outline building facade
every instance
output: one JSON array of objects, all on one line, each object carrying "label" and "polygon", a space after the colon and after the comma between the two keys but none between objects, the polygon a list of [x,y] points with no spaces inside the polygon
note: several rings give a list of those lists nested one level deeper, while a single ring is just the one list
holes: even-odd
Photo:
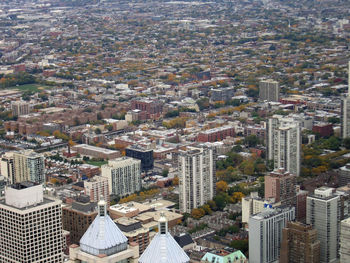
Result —
[{"label": "building facade", "polygon": [[282,204],[286,204],[291,205],[295,204],[296,190],[296,175],[290,173],[281,168],[282,169],[277,169],[272,172],[268,175],[265,176],[265,199],[274,198],[276,202],[281,202]]},{"label": "building facade", "polygon": [[322,187],[314,190],[314,194],[307,197],[307,208],[306,223],[311,225],[317,231],[318,239],[320,242],[320,261],[318,262],[325,263],[336,262],[338,254],[338,249],[340,229],[341,209],[340,196],[334,194],[334,188]]},{"label": "building facade", "polygon": [[31,111],[31,106],[28,102],[22,101],[14,101],[16,102],[12,102],[11,107],[13,116],[17,116],[26,115],[30,113]]},{"label": "building facade", "polygon": [[342,138],[345,138],[350,137],[350,62],[349,60],[348,73],[348,93],[346,97],[342,99],[341,108],[341,130]]},{"label": "building facade", "polygon": [[180,211],[190,213],[192,209],[197,208],[213,198],[215,194],[215,184],[216,180],[215,169],[215,158],[213,150],[210,148],[188,147],[186,151],[181,151],[178,158],[179,176],[179,189]]},{"label": "building facade", "polygon": [[108,182],[108,178],[100,176],[95,176],[90,179],[84,181],[84,194],[90,197],[90,202],[96,202],[100,201],[100,197],[103,196],[104,200],[106,200],[106,201],[109,206],[110,202],[109,187]]},{"label": "building facade", "polygon": [[216,128],[204,131],[199,133],[197,139],[198,142],[214,142],[224,140],[227,136],[234,137],[235,135],[235,131],[234,127],[230,126],[225,126],[217,128]]},{"label": "building facade", "polygon": [[44,155],[38,154],[31,150],[25,150],[18,152],[14,152],[13,156],[14,160],[15,183],[23,182],[28,181],[39,183],[44,183],[46,178],[45,177],[45,164]]},{"label": "building facade", "polygon": [[62,211],[62,217],[63,229],[70,232],[70,240],[72,244],[78,244],[81,238],[97,215],[97,207],[96,203],[90,202],[90,198],[87,196],[80,196],[73,201],[71,205],[63,206]]},{"label": "building facade", "polygon": [[126,156],[131,157],[136,159],[141,160],[141,170],[143,171],[147,171],[153,169],[154,165],[153,150],[147,149],[142,148],[142,147],[135,145],[134,145],[127,147],[125,150]]},{"label": "building facade", "polygon": [[339,249],[340,255],[340,263],[350,262],[350,218],[342,220],[341,223],[340,242],[340,251]]},{"label": "building facade", "polygon": [[311,227],[313,226],[303,224],[299,222],[287,222],[287,226],[283,229],[282,240],[281,253],[280,262],[287,263],[316,263],[320,262],[320,242],[317,238],[317,231]]},{"label": "building facade", "polygon": [[274,169],[284,168],[284,170],[293,174],[299,176],[300,172],[301,158],[301,129],[298,122],[291,118],[286,118],[279,115],[275,115],[268,120],[267,127],[267,156],[268,160],[273,160],[274,164]]},{"label": "building facade", "polygon": [[15,182],[15,176],[14,163],[13,152],[6,152],[2,157],[0,161],[0,174],[5,177],[10,184],[16,183]]},{"label": "building facade", "polygon": [[61,201],[47,198],[43,196],[43,187],[30,182],[23,182],[8,186],[5,190],[5,198],[0,201],[0,262],[5,263],[29,262],[42,263],[50,262],[51,263],[59,263],[63,262],[63,245]]},{"label": "building facade", "polygon": [[269,80],[263,80],[259,82],[259,100],[262,101],[271,101],[278,102],[280,97],[279,92],[280,94],[279,88],[279,84],[277,81]]},{"label": "building facade", "polygon": [[280,252],[282,240],[282,229],[286,226],[288,221],[291,221],[295,219],[295,207],[284,207],[282,208],[278,208],[272,209],[268,208],[262,212],[258,214],[251,216],[249,220],[249,262],[254,263],[270,263],[278,261],[280,256]]},{"label": "building facade", "polygon": [[106,177],[108,180],[109,190],[110,194],[113,194],[121,197],[126,195],[131,194],[141,189],[141,161],[130,157],[120,157],[120,158],[109,160],[108,164],[101,166],[102,173],[102,177]]}]

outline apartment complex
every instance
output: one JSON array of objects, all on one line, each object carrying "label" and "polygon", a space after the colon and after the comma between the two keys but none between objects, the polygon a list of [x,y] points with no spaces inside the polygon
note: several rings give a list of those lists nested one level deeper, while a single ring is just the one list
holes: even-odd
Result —
[{"label": "apartment complex", "polygon": [[39,183],[44,183],[46,178],[45,177],[45,165],[44,156],[35,152],[32,150],[24,150],[22,151],[13,153],[14,165],[14,183],[24,182],[25,181],[29,181]]},{"label": "apartment complex", "polygon": [[62,219],[63,229],[70,232],[70,237],[71,243],[75,244],[79,244],[79,241],[97,215],[97,204],[94,202],[90,202],[89,196],[79,196],[73,201],[71,205],[63,206],[62,211]]},{"label": "apartment complex", "polygon": [[94,146],[85,144],[80,144],[72,147],[72,150],[76,151],[79,154],[94,157],[94,158],[111,159],[117,158],[121,155],[119,151],[112,150],[104,148]]},{"label": "apartment complex", "polygon": [[30,182],[23,182],[8,186],[5,190],[5,198],[0,200],[0,263],[15,263],[19,262],[28,263],[59,263],[63,262],[63,240],[61,216],[62,216],[61,207],[61,201],[53,200],[43,196],[43,186]]},{"label": "apartment complex", "polygon": [[307,212],[306,223],[311,225],[317,232],[318,239],[320,242],[320,261],[318,262],[325,263],[336,262],[338,253],[338,249],[340,229],[341,209],[340,196],[334,194],[334,189],[327,187],[322,187],[314,190],[314,194],[307,197]]},{"label": "apartment complex", "polygon": [[130,157],[120,157],[120,158],[109,160],[108,164],[101,166],[102,173],[102,177],[106,177],[108,180],[109,190],[110,194],[114,194],[120,196],[124,196],[135,192],[141,190],[141,161]]},{"label": "apartment complex", "polygon": [[265,199],[274,198],[276,202],[281,202],[282,204],[286,204],[291,205],[295,204],[296,190],[296,175],[287,172],[282,168],[276,169],[268,175],[265,176]]},{"label": "apartment complex", "polygon": [[343,99],[341,105],[341,132],[342,138],[345,138],[350,137],[350,62],[349,60],[348,73],[348,93],[346,97],[344,98]]},{"label": "apartment complex", "polygon": [[197,208],[213,198],[215,194],[215,183],[216,179],[215,172],[215,157],[212,149],[205,147],[187,147],[186,151],[181,151],[178,158],[179,176],[179,189],[180,209],[181,211],[190,213],[193,208]]},{"label": "apartment complex", "polygon": [[342,221],[341,222],[340,241],[340,247],[339,251],[340,255],[340,263],[350,262],[350,218],[349,218]]},{"label": "apartment complex", "polygon": [[280,97],[279,84],[278,82],[270,79],[271,80],[263,80],[259,82],[259,100],[262,101],[269,101],[278,102]]},{"label": "apartment complex", "polygon": [[227,136],[234,137],[235,135],[235,128],[231,126],[223,126],[221,127],[215,128],[200,132],[198,135],[197,140],[199,142],[214,142],[224,140]]},{"label": "apartment complex", "polygon": [[267,156],[268,160],[273,160],[274,164],[274,169],[284,168],[284,170],[293,174],[299,176],[300,172],[301,158],[301,132],[299,122],[298,122],[291,118],[285,118],[279,115],[275,115],[267,121]]},{"label": "apartment complex", "polygon": [[84,194],[90,197],[90,202],[97,202],[99,201],[101,196],[103,196],[104,200],[106,200],[106,201],[109,206],[110,202],[110,196],[109,191],[108,178],[100,176],[95,176],[92,178],[84,181]]},{"label": "apartment complex", "polygon": [[282,240],[282,229],[286,226],[288,221],[291,221],[295,219],[295,207],[280,207],[282,208],[267,209],[260,213],[255,215],[251,216],[249,220],[249,262],[254,263],[265,263],[274,262],[278,260],[280,256],[280,252]]},{"label": "apartment complex", "polygon": [[316,263],[320,262],[320,242],[317,238],[317,231],[311,227],[313,226],[303,224],[299,222],[287,222],[287,226],[283,229],[282,240],[281,253],[280,262],[287,263]]},{"label": "apartment complex", "polygon": [[23,101],[15,101],[11,103],[11,107],[13,116],[17,116],[26,115],[30,113],[31,111],[31,107],[30,103]]}]

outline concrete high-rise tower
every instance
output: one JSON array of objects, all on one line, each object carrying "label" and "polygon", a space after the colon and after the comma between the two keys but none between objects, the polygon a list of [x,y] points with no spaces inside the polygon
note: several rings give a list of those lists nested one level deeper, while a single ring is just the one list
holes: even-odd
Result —
[{"label": "concrete high-rise tower", "polygon": [[341,132],[342,138],[345,138],[350,137],[350,62],[349,60],[348,73],[348,93],[346,97],[344,98],[343,98],[341,106],[341,115],[342,119],[341,126]]},{"label": "concrete high-rise tower", "polygon": [[279,258],[282,241],[282,229],[286,226],[287,222],[295,219],[295,207],[284,207],[273,209],[267,208],[262,212],[258,214],[251,216],[249,220],[249,262],[254,263],[268,263],[277,262]]},{"label": "concrete high-rise tower", "polygon": [[14,160],[15,183],[17,183],[25,181],[29,181],[39,183],[45,183],[45,168],[44,155],[38,154],[31,150],[25,150],[18,152],[14,152],[13,156]]},{"label": "concrete high-rise tower", "polygon": [[267,156],[268,160],[273,160],[274,164],[274,169],[278,169],[282,168],[286,171],[299,176],[300,172],[301,154],[301,129],[298,121],[294,120],[294,119],[279,115],[275,115],[268,120],[267,127]]},{"label": "concrete high-rise tower", "polygon": [[5,198],[0,200],[0,262],[12,263],[19,262],[43,263],[47,262],[54,263],[59,263],[63,262],[63,243],[61,201],[47,198],[43,196],[43,186],[29,182],[23,182],[9,186],[5,190]]},{"label": "concrete high-rise tower", "polygon": [[269,101],[278,102],[279,100],[279,94],[280,92],[279,87],[279,83],[276,81],[269,79],[271,80],[263,80],[259,82],[259,100],[262,101]]},{"label": "concrete high-rise tower", "polygon": [[181,151],[178,159],[179,171],[179,189],[180,209],[181,211],[190,213],[192,209],[197,208],[213,198],[215,194],[215,166],[213,149],[205,147],[204,148],[196,147],[187,147],[187,151]]},{"label": "concrete high-rise tower", "polygon": [[307,196],[307,214],[306,223],[312,225],[315,230],[317,230],[318,239],[320,242],[320,263],[327,263],[336,262],[338,254],[338,250],[340,229],[341,209],[341,205],[340,196],[335,194],[333,188],[326,187],[322,187],[315,190],[313,195]]}]

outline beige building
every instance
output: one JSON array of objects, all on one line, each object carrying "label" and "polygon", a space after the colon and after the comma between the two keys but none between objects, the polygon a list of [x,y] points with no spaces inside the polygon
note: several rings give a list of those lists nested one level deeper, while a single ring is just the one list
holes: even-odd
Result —
[{"label": "beige building", "polygon": [[82,155],[89,156],[94,158],[111,159],[117,158],[120,157],[120,153],[119,151],[111,150],[105,148],[97,147],[90,145],[84,144],[80,144],[72,147],[72,150]]},{"label": "beige building", "polygon": [[349,218],[342,221],[341,221],[340,240],[340,263],[343,263],[350,262],[350,218]]},{"label": "beige building", "polygon": [[109,160],[108,164],[101,166],[102,173],[102,177],[108,178],[109,192],[113,194],[117,195],[121,197],[126,195],[131,194],[141,189],[141,160],[136,159],[129,157],[120,157],[120,158]]},{"label": "beige building", "polygon": [[21,182],[28,181],[39,183],[45,183],[45,165],[44,156],[35,152],[32,150],[24,150],[22,151],[13,153],[14,163],[14,182],[12,183],[17,183]]},{"label": "beige building", "polygon": [[6,178],[10,184],[12,184],[16,181],[15,180],[14,163],[13,152],[6,152],[2,157],[0,161],[0,174]]},{"label": "beige building", "polygon": [[26,115],[30,113],[31,111],[31,106],[28,102],[22,101],[15,101],[11,103],[12,112],[13,116],[17,116]]},{"label": "beige building", "polygon": [[7,263],[27,262],[36,263],[59,263],[63,262],[63,245],[61,201],[47,198],[43,196],[43,186],[28,182],[24,182],[10,186],[5,189],[5,198],[0,199],[0,262]]},{"label": "beige building", "polygon": [[94,176],[94,177],[88,180],[84,181],[84,193],[90,197],[90,201],[93,202],[98,202],[99,200],[102,195],[105,201],[106,199],[108,206],[110,203],[109,189],[108,182],[108,178],[100,176]]}]

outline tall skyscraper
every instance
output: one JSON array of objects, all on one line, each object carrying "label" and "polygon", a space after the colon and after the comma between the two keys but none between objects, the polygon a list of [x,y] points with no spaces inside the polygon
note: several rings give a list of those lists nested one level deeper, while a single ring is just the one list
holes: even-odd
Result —
[{"label": "tall skyscraper", "polygon": [[112,195],[113,194],[117,195],[121,197],[126,195],[131,194],[141,189],[141,161],[130,157],[120,157],[120,158],[109,160],[108,164],[101,166],[102,173],[102,177],[106,177],[108,179],[109,191]]},{"label": "tall skyscraper", "polygon": [[287,263],[318,263],[320,259],[320,242],[317,238],[317,231],[313,229],[310,225],[306,225],[299,222],[288,222],[286,227],[283,229],[282,240],[281,253],[280,262]]},{"label": "tall skyscraper", "polygon": [[327,187],[322,187],[314,190],[314,194],[307,197],[307,212],[306,223],[312,225],[315,230],[317,230],[318,239],[320,242],[320,263],[326,263],[334,262],[337,260],[339,239],[340,229],[340,223],[341,213],[340,209],[341,205],[340,200],[340,196],[334,194],[334,189]]},{"label": "tall skyscraper", "polygon": [[263,80],[259,82],[259,100],[262,101],[269,101],[278,102],[280,96],[279,83],[276,81],[270,79],[268,80]]},{"label": "tall skyscraper", "polygon": [[265,176],[265,199],[274,198],[276,202],[281,202],[282,204],[295,205],[296,189],[296,175],[287,172],[282,168],[275,170],[268,175]]},{"label": "tall skyscraper", "polygon": [[301,154],[301,131],[300,127],[299,122],[294,120],[295,119],[278,115],[274,115],[273,117],[268,120],[267,127],[267,156],[268,160],[272,160],[274,163],[274,169],[284,168],[284,170],[293,174],[299,176],[300,172]]},{"label": "tall skyscraper", "polygon": [[342,138],[345,138],[350,137],[350,62],[349,60],[348,71],[348,93],[346,97],[344,98],[343,98],[341,106],[341,114],[342,118],[341,129]]},{"label": "tall skyscraper", "polygon": [[5,198],[0,201],[0,262],[9,263],[23,262],[44,263],[44,262],[59,263],[63,262],[63,240],[61,216],[61,201],[53,200],[43,196],[43,186],[28,182],[23,182],[8,186],[5,190]]},{"label": "tall skyscraper", "polygon": [[41,183],[45,183],[45,167],[44,156],[36,153],[32,150],[26,150],[18,152],[14,152],[13,157],[14,155],[14,165],[15,179],[15,183],[26,181]]},{"label": "tall skyscraper", "polygon": [[341,222],[340,241],[340,263],[343,263],[350,262],[350,218],[342,220]]},{"label": "tall skyscraper", "polygon": [[107,203],[109,207],[110,203],[109,188],[108,182],[108,178],[100,176],[95,176],[90,179],[84,181],[84,193],[90,197],[90,201],[92,202],[96,202],[100,201],[100,197],[103,196],[104,199]]},{"label": "tall skyscraper", "polygon": [[286,226],[287,222],[295,219],[295,207],[283,207],[272,209],[268,208],[262,212],[258,214],[251,216],[249,220],[249,263],[269,263],[275,262],[279,259],[282,239],[282,229]]},{"label": "tall skyscraper", "polygon": [[192,209],[197,208],[213,198],[215,194],[215,169],[214,154],[212,148],[202,147],[187,147],[187,151],[181,151],[178,159],[179,173],[179,191],[180,209],[181,211],[190,213]]}]

